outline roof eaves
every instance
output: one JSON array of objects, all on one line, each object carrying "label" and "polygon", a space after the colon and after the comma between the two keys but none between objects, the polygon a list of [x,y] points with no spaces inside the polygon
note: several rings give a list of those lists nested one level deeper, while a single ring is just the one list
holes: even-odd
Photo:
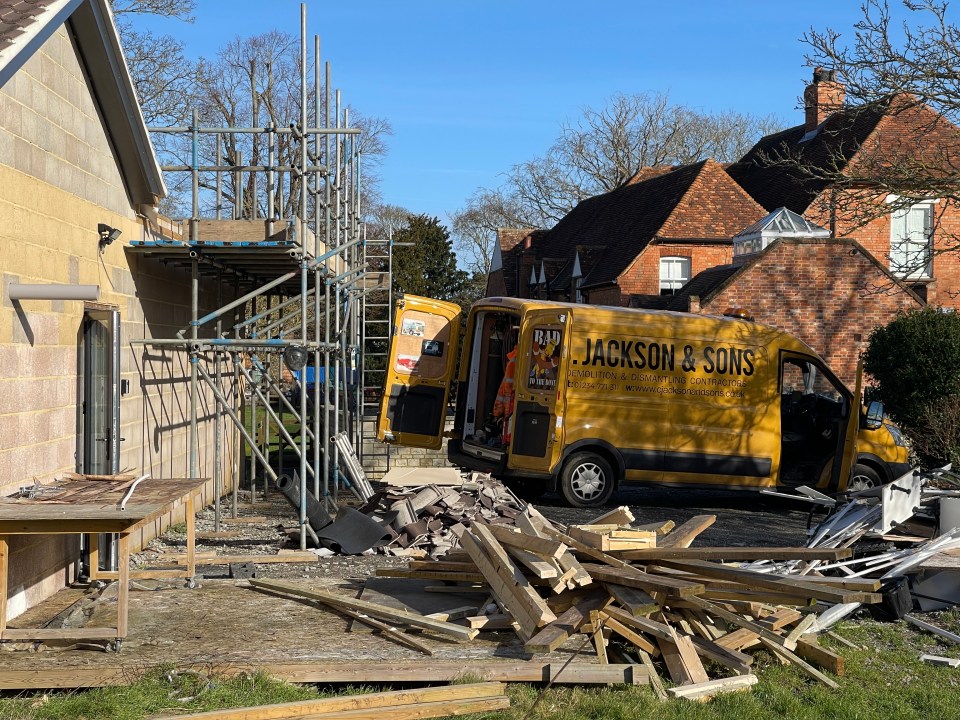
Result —
[{"label": "roof eaves", "polygon": [[68,20],[68,25],[76,41],[78,52],[89,76],[92,88],[111,138],[132,202],[136,205],[154,205],[157,198],[165,196],[167,191],[123,52],[112,12],[105,0],[86,0],[78,5]]}]

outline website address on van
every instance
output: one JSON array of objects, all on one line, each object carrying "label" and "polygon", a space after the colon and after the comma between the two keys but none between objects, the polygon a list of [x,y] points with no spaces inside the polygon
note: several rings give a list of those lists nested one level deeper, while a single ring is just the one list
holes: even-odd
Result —
[{"label": "website address on van", "polygon": [[632,393],[647,393],[667,395],[711,397],[743,398],[744,394],[742,390],[726,390],[715,388],[698,388],[667,386],[656,386],[634,385],[628,384],[624,386],[624,391]]}]

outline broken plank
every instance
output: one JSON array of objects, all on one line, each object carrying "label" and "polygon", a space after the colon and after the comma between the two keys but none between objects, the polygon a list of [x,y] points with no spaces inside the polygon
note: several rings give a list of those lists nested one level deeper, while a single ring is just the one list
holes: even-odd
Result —
[{"label": "broken plank", "polygon": [[[209,711],[185,715],[168,715],[159,717],[195,720],[281,720],[285,718],[324,715],[361,710],[380,710],[384,718],[391,717],[389,713],[393,708],[443,702],[504,697],[506,689],[501,682],[486,682],[408,690],[403,690],[315,699],[251,707]],[[421,717],[438,717],[435,715],[421,715]]]},{"label": "broken plank", "polygon": [[553,621],[524,643],[524,649],[529,652],[551,652],[559,647],[589,621],[589,612],[604,609],[612,600],[609,595],[597,593],[589,596],[569,608]]},{"label": "broken plank", "polygon": [[[702,599],[698,597],[691,597],[686,599],[687,602],[705,611],[710,615],[721,618],[728,622],[755,633],[760,637],[768,640],[778,646],[783,647],[786,642],[784,638],[766,627],[742,617],[725,609],[719,605]],[[722,638],[716,642],[723,645]]]},{"label": "broken plank", "polygon": [[753,674],[742,675],[703,682],[690,685],[685,685],[669,688],[667,691],[671,697],[683,699],[705,701],[718,694],[746,690],[758,682],[757,676]]},{"label": "broken plank", "polygon": [[661,539],[657,544],[661,547],[675,547],[686,548],[703,532],[713,525],[716,520],[716,515],[698,515],[683,523]]},{"label": "broken plank", "polygon": [[664,685],[654,665],[650,654],[642,650],[637,650],[642,663],[647,671],[649,682],[654,693],[660,700],[665,700],[669,698]]},{"label": "broken plank", "polygon": [[515,621],[511,615],[503,613],[488,615],[472,615],[465,618],[468,627],[484,630],[489,630],[512,629]]},{"label": "broken plank", "polygon": [[431,619],[419,614],[393,608],[367,601],[351,598],[331,592],[305,588],[286,582],[253,578],[248,581],[252,586],[270,591],[294,595],[318,601],[324,604],[356,610],[373,616],[435,632],[461,640],[470,640],[477,636],[478,631],[450,623]]},{"label": "broken plank", "polygon": [[591,628],[591,637],[599,663],[603,665],[609,664],[606,648],[606,640],[603,633],[603,628],[598,611],[591,610],[589,616]]},{"label": "broken plank", "polygon": [[[471,556],[489,585],[499,604],[514,616],[526,639],[533,635],[539,627],[556,618],[544,604],[542,610],[537,602],[533,600],[533,595],[541,604],[542,601],[516,566],[507,558],[505,563],[502,557],[492,558],[487,554],[488,545],[465,529],[461,529],[458,535],[461,545]],[[506,552],[498,545],[502,554],[506,557]],[[478,523],[476,529],[483,527]],[[486,538],[493,538],[488,533]]]},{"label": "broken plank", "polygon": [[679,685],[700,683],[705,682],[709,679],[695,651],[687,638],[679,636],[673,628],[667,626],[672,639],[657,638],[663,659],[667,667],[672,680]]},{"label": "broken plank", "polygon": [[548,579],[557,578],[560,574],[557,567],[549,563],[540,556],[533,552],[515,547],[504,546],[509,555],[522,564],[536,577],[540,579]]}]

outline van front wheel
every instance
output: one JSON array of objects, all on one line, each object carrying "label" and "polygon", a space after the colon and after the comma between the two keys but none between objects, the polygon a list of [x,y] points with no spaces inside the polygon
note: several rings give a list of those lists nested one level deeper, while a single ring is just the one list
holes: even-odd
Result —
[{"label": "van front wheel", "polygon": [[589,452],[583,452],[572,455],[563,468],[560,478],[561,491],[566,502],[573,507],[585,508],[602,506],[608,501],[614,490],[614,475],[610,464],[602,456]]}]

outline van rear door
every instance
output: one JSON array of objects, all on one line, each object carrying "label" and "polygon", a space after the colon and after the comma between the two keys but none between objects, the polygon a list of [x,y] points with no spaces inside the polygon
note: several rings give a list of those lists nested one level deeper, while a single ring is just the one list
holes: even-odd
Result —
[{"label": "van rear door", "polygon": [[397,301],[383,398],[381,402],[377,436],[379,440],[406,446],[436,449],[441,448],[451,381],[455,369],[461,307],[452,303],[406,294]]}]

